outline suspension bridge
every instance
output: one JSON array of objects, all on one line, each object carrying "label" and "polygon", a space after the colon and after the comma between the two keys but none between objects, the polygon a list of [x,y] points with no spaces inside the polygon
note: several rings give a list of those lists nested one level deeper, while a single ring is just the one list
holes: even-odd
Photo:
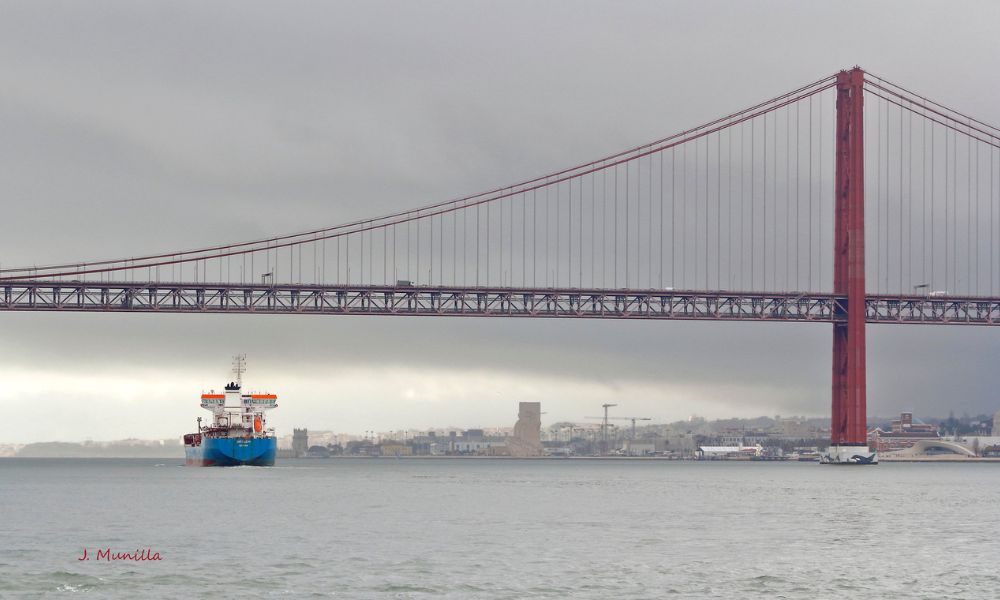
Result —
[{"label": "suspension bridge", "polygon": [[380,216],[275,237],[115,259],[0,269],[0,311],[43,311],[528,317],[819,322],[833,324],[832,462],[849,462],[866,452],[865,323],[1000,325],[1000,276],[998,128],[857,67],[834,74],[702,125],[579,165],[479,193]]}]

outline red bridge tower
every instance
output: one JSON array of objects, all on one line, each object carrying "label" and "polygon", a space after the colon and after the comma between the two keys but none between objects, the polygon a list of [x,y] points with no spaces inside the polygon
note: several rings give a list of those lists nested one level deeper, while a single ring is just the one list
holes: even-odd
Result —
[{"label": "red bridge tower", "polygon": [[834,265],[834,293],[847,299],[845,309],[840,309],[840,316],[846,316],[846,321],[835,322],[833,328],[832,400],[831,445],[822,462],[833,464],[871,464],[877,462],[877,455],[868,450],[866,419],[866,373],[865,338],[866,304],[865,294],[863,100],[864,71],[857,67],[849,71],[842,71],[837,75]]}]

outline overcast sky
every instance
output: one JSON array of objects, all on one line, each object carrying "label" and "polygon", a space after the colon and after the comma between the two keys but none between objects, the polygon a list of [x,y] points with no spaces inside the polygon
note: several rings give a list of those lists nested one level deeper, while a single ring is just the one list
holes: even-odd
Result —
[{"label": "overcast sky", "polygon": [[[497,2],[215,3],[175,2],[0,3],[0,262],[6,266],[122,256],[255,238],[340,222],[472,193],[605,155],[695,125],[856,64],[993,123],[997,121],[1000,4],[896,2]],[[831,330],[824,325],[287,316],[0,314],[0,442],[177,436],[193,428],[200,392],[227,382],[231,354],[248,354],[248,383],[280,394],[272,422],[284,434],[294,426],[352,431],[512,425],[519,401],[542,401],[545,423],[599,414],[601,402],[617,402],[619,414],[673,420],[689,416],[826,415],[829,411]],[[869,414],[888,415],[909,408],[923,415],[1000,410],[996,367],[1000,330],[895,326],[869,327]]]}]

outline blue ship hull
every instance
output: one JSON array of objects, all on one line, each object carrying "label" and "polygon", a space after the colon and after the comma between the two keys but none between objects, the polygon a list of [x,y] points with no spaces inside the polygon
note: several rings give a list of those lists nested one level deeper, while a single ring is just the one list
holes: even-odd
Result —
[{"label": "blue ship hull", "polygon": [[199,445],[185,445],[186,466],[274,466],[276,454],[276,438],[272,437],[262,438],[224,438],[202,437]]}]

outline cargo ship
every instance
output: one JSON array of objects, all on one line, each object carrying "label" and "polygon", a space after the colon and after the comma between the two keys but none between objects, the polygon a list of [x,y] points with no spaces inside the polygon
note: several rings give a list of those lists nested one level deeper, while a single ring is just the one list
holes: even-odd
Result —
[{"label": "cargo ship", "polygon": [[243,393],[242,375],[245,371],[245,354],[234,357],[233,370],[236,379],[226,385],[223,393],[217,393],[213,390],[201,395],[201,407],[213,413],[211,425],[203,426],[201,417],[197,418],[198,428],[197,433],[184,434],[185,464],[189,466],[274,466],[277,445],[274,429],[267,427],[266,412],[277,407],[277,395],[268,393]]}]

